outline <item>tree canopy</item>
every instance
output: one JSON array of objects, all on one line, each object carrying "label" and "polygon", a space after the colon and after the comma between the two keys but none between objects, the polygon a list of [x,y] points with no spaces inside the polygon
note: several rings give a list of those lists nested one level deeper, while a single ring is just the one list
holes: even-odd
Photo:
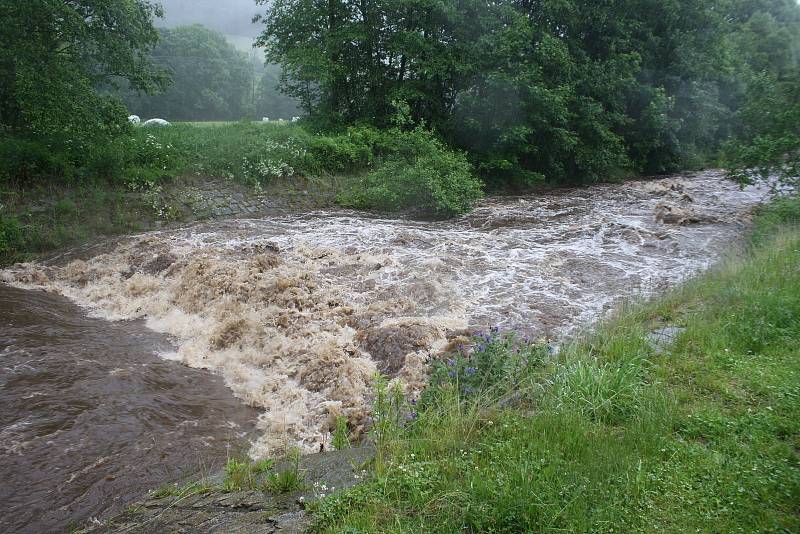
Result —
[{"label": "tree canopy", "polygon": [[227,41],[224,35],[200,25],[192,25],[160,30],[161,38],[152,55],[152,59],[171,75],[172,85],[162,93],[152,95],[129,93],[124,97],[131,112],[148,117],[162,117],[172,120],[237,120],[253,114],[255,84],[253,68],[246,54],[240,51]]},{"label": "tree canopy", "polygon": [[97,88],[111,86],[122,78],[137,89],[151,91],[164,85],[166,78],[153,64],[150,54],[159,37],[152,24],[153,19],[162,13],[156,2],[138,0],[0,0],[0,39],[3,44],[0,54],[0,130],[18,135],[34,137],[62,145],[69,144],[74,152],[93,139],[117,134],[126,127],[126,111],[117,98]]},{"label": "tree canopy", "polygon": [[[630,0],[603,2],[576,0],[502,0],[490,3],[468,0],[256,0],[266,6],[259,44],[265,47],[268,59],[283,66],[282,88],[299,99],[316,123],[328,126],[367,123],[381,127],[389,123],[393,101],[407,101],[415,120],[432,126],[454,146],[468,150],[486,177],[498,183],[526,184],[545,178],[555,181],[592,181],[630,172],[660,173],[706,162],[726,140],[747,134],[747,110],[760,76],[778,79],[797,77],[798,5],[791,0]],[[792,98],[784,91],[778,99]]]}]

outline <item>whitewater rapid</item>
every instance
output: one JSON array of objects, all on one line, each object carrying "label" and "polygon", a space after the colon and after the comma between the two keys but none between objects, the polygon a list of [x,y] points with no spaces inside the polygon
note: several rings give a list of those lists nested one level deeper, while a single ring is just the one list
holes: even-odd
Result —
[{"label": "whitewater rapid", "polygon": [[748,225],[750,210],[766,197],[766,190],[752,187],[742,190],[715,170],[690,175],[484,200],[470,215],[442,223],[379,218],[337,210],[263,219],[238,219],[143,234],[108,242],[103,252],[49,262],[20,264],[0,272],[0,280],[19,288],[58,292],[88,310],[89,315],[113,321],[144,319],[148,328],[172,337],[178,349],[161,356],[218,373],[237,396],[259,410],[259,435],[250,451],[254,457],[269,456],[294,444],[311,451],[328,442],[336,415],[346,416],[355,434],[362,430],[370,408],[371,382],[377,371],[401,382],[412,397],[425,385],[429,360],[442,354],[448,345],[475,331],[495,325],[534,338],[557,338],[589,327],[620,300],[648,294],[677,283],[717,261]]}]

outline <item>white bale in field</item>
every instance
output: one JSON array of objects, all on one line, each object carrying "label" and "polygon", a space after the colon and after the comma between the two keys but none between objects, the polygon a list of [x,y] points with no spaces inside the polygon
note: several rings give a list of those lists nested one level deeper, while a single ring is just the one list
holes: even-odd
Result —
[{"label": "white bale in field", "polygon": [[157,126],[162,127],[167,126],[171,126],[171,123],[163,119],[158,118],[154,118],[148,120],[143,123],[143,126]]},{"label": "white bale in field", "polygon": [[132,124],[139,124],[141,121],[140,117],[136,115],[131,115],[128,117],[128,121]]},{"label": "white bale in field", "polygon": [[294,122],[295,122],[299,121],[300,117],[292,117],[291,121]]},{"label": "white bale in field", "polygon": [[271,120],[267,117],[263,117],[262,120],[262,122],[268,122]]}]

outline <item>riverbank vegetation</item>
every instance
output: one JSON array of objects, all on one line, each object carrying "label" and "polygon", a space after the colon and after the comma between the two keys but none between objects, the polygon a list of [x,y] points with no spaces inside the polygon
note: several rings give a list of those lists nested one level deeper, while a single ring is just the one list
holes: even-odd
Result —
[{"label": "riverbank vegetation", "polygon": [[[264,30],[257,44],[265,50],[268,62],[281,66],[281,89],[299,102],[306,115],[306,129],[323,144],[353,128],[369,127],[385,133],[425,131],[438,138],[432,147],[458,162],[456,176],[468,172],[492,191],[524,188],[544,181],[554,184],[595,182],[643,173],[654,174],[724,162],[746,179],[752,168],[796,170],[800,41],[800,7],[792,0],[657,2],[634,0],[604,4],[567,1],[530,3],[507,0],[490,5],[472,2],[386,2],[310,4],[288,0],[262,3]],[[262,119],[255,112],[252,64],[220,35],[197,25],[157,31],[151,21],[163,14],[157,4],[140,0],[81,1],[58,4],[39,0],[8,5],[0,20],[4,46],[0,63],[0,144],[4,146],[0,182],[26,184],[35,179],[102,180],[123,158],[114,154],[135,135],[123,104],[173,120]],[[417,158],[400,173],[396,159],[386,159],[387,169],[363,183],[368,192],[343,196],[356,206],[383,209],[386,195],[410,204],[422,197],[386,193],[409,179],[424,183],[441,174],[442,158]],[[239,157],[267,159],[272,148],[268,137],[241,147],[227,142],[230,129],[211,130]]]},{"label": "riverbank vegetation", "polygon": [[[292,1],[260,2],[264,30],[257,42],[271,65],[281,65],[281,91],[301,104],[306,118],[300,123],[255,124],[253,63],[217,33],[198,26],[156,30],[152,21],[164,14],[157,4],[140,0],[10,3],[0,14],[0,166],[0,252],[6,260],[41,251],[64,240],[27,236],[40,226],[15,199],[30,197],[30,191],[100,191],[110,199],[140,195],[128,205],[149,205],[164,183],[183,175],[225,177],[259,188],[277,179],[349,177],[336,198],[343,207],[445,218],[467,212],[484,192],[520,191],[538,184],[577,184],[724,163],[741,182],[777,175],[789,182],[797,181],[800,144],[800,7],[792,0],[657,2],[634,0],[604,4],[567,1],[530,3],[506,0],[490,5],[471,2],[385,2],[313,4]],[[132,126],[127,119],[130,107],[184,119],[221,119],[242,115],[242,122],[206,127],[176,125],[159,129]],[[109,215],[105,220],[83,226],[86,233],[130,228],[132,224],[117,224],[126,208],[98,209],[74,195],[75,217]]]},{"label": "riverbank vegetation", "polygon": [[[796,197],[778,201],[760,212],[750,243],[740,252],[702,276],[656,300],[627,307],[589,337],[562,346],[557,353],[497,331],[484,334],[474,345],[435,365],[430,386],[416,403],[395,402],[386,410],[386,394],[374,415],[378,453],[367,482],[323,500],[313,508],[318,532],[540,532],[549,531],[788,532],[800,529],[800,456],[800,389],[800,201]],[[650,333],[665,325],[680,329],[671,343],[653,339]]]},{"label": "riverbank vegetation", "polygon": [[207,125],[177,123],[168,128],[134,128],[129,135],[118,137],[92,152],[81,152],[73,158],[49,151],[33,142],[8,139],[0,147],[0,181],[0,265],[19,261],[100,235],[112,235],[150,227],[154,221],[168,222],[175,218],[162,198],[164,191],[184,178],[211,177],[249,186],[254,193],[267,193],[278,197],[298,194],[292,186],[281,190],[278,185],[295,182],[304,194],[314,184],[331,193],[341,206],[442,218],[467,212],[482,195],[481,184],[472,172],[465,154],[448,149],[432,131],[420,127],[415,129],[356,127],[329,134],[313,134],[299,124],[238,122]]}]

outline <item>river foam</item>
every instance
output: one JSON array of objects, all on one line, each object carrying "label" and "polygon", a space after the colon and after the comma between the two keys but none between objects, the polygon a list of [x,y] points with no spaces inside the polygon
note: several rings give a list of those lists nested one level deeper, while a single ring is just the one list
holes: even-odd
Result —
[{"label": "river foam", "polygon": [[677,283],[720,257],[724,249],[746,226],[749,211],[766,195],[762,189],[741,190],[716,171],[683,177],[555,191],[535,196],[487,199],[471,215],[449,222],[420,222],[372,218],[350,212],[332,211],[260,220],[235,220],[140,235],[119,240],[104,253],[66,262],[20,264],[0,273],[1,279],[18,287],[59,292],[90,310],[89,314],[111,320],[144,318],[148,327],[175,337],[178,351],[163,356],[220,373],[237,396],[263,412],[258,423],[261,433],[251,452],[255,456],[267,456],[296,443],[309,452],[328,440],[336,415],[346,417],[355,433],[361,431],[369,409],[372,377],[377,370],[403,383],[411,396],[425,386],[429,358],[436,357],[451,340],[468,331],[498,324],[533,337],[557,337],[588,326],[620,299]]}]

